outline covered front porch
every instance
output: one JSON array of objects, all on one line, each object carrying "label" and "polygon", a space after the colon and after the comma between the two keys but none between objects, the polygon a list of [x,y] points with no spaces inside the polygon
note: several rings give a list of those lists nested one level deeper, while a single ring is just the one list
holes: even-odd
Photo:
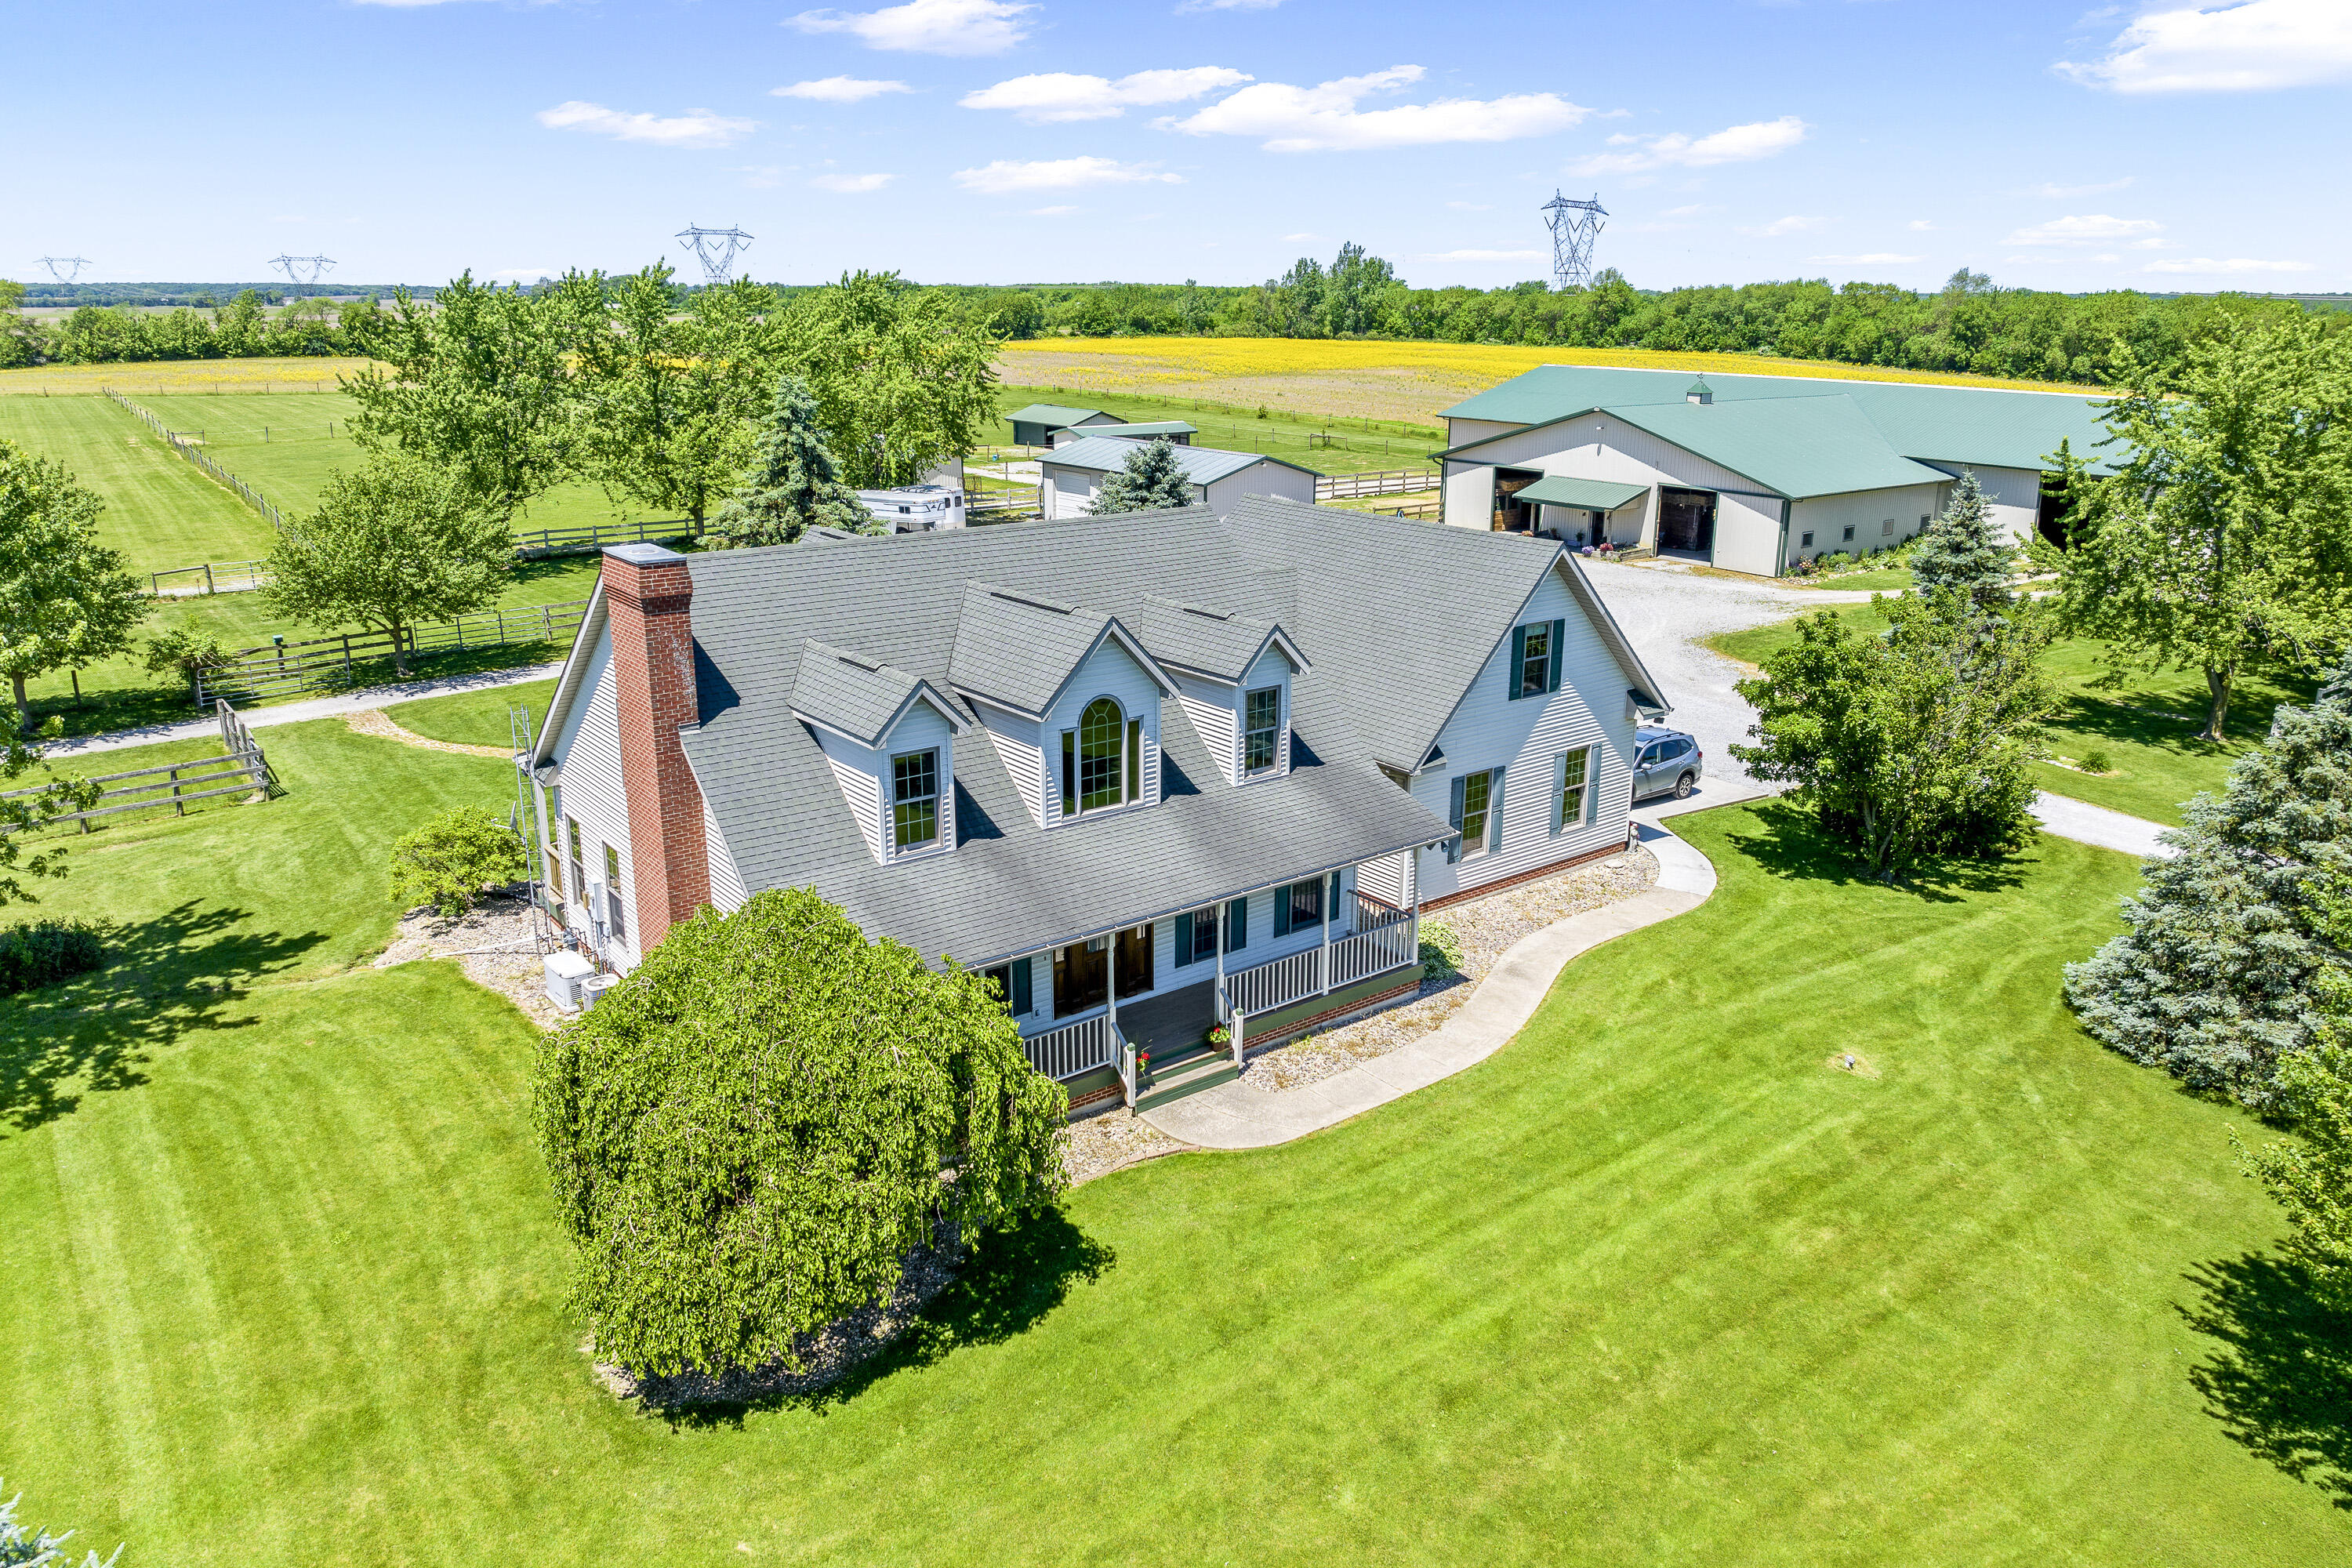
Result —
[{"label": "covered front porch", "polygon": [[[1238,892],[1227,900],[1017,957],[993,975],[1027,963],[1031,980],[1006,984],[1033,1067],[1069,1086],[1076,1100],[1115,1088],[1130,1107],[1231,1079],[1264,1030],[1318,1016],[1311,1004],[1328,998],[1339,1007],[1379,992],[1373,982],[1419,963],[1418,907],[1398,907],[1357,889],[1353,867],[1307,879]],[[1251,941],[1253,920],[1273,925],[1271,940]]]}]

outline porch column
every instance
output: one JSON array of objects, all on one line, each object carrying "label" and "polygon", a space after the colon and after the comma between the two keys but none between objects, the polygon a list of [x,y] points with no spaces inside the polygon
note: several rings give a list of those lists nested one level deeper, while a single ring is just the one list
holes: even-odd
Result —
[{"label": "porch column", "polygon": [[[1320,991],[1327,994],[1331,987],[1331,925],[1337,910],[1326,909],[1321,925],[1321,943],[1318,961],[1318,973]],[[1328,880],[1327,874],[1326,886],[1328,891]]]},{"label": "porch column", "polygon": [[1108,1008],[1107,1016],[1111,1026],[1116,1029],[1118,997],[1117,948],[1119,932],[1113,931],[1106,934],[1108,983]]}]

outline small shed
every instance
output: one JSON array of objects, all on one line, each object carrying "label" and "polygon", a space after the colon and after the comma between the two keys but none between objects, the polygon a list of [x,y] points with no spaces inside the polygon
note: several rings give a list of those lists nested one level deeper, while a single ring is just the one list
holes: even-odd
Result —
[{"label": "small shed", "polygon": [[1040,404],[1033,404],[1008,415],[1016,445],[1041,447],[1052,445],[1056,432],[1070,428],[1122,424],[1121,416],[1106,410]]},{"label": "small shed", "polygon": [[1164,437],[1176,446],[1190,446],[1199,429],[1183,421],[1155,422],[1098,425],[1066,428],[1055,433],[1053,444],[1057,447],[1076,441],[1097,437],[1145,440]]},{"label": "small shed", "polygon": [[[1264,454],[1186,446],[1175,448],[1176,460],[1192,487],[1192,502],[1223,509],[1237,505],[1244,495],[1270,496],[1313,504],[1318,471]],[[1130,454],[1145,447],[1144,441],[1092,436],[1055,449],[1041,458],[1041,503],[1047,518],[1086,516],[1107,474],[1124,468]]]}]

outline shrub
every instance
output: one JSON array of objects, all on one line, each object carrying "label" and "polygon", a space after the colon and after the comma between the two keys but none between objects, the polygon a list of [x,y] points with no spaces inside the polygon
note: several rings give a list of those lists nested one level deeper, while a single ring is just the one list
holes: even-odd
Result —
[{"label": "shrub", "polygon": [[2087,751],[2079,761],[2080,769],[2088,773],[2104,774],[2112,771],[2112,763],[2108,753],[2103,748],[2094,747]]},{"label": "shrub", "polygon": [[38,987],[100,967],[104,961],[101,929],[89,921],[54,919],[0,927],[0,994],[12,994]]},{"label": "shrub", "polygon": [[1425,979],[1435,980],[1462,974],[1465,960],[1461,940],[1453,928],[1441,921],[1424,918],[1420,924],[1420,955]]},{"label": "shrub", "polygon": [[805,889],[763,890],[727,916],[707,908],[669,934],[590,1012],[547,1037],[534,1073],[535,1121],[562,1222],[578,1249],[571,1300],[593,1326],[599,1357],[641,1374],[794,1364],[796,1340],[891,1293],[908,1256],[946,1221],[965,1243],[1053,1202],[1063,1187],[1067,1094],[1032,1068],[995,987],[976,973],[930,970],[909,947],[868,941],[839,910]]},{"label": "shrub", "polygon": [[524,874],[528,864],[518,835],[480,806],[462,806],[444,814],[396,841],[392,853],[392,896],[404,909],[428,902],[444,917],[462,916],[475,907],[486,885],[505,883]]}]

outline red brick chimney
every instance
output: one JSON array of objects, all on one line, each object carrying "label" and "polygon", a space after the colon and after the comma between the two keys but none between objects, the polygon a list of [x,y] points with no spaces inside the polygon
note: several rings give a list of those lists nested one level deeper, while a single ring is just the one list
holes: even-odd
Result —
[{"label": "red brick chimney", "polygon": [[630,834],[636,946],[642,953],[656,945],[672,924],[689,920],[710,898],[702,799],[685,756],[679,731],[698,721],[690,612],[692,584],[684,556],[654,543],[632,543],[604,550],[600,578],[606,600],[615,682],[620,751]]}]

